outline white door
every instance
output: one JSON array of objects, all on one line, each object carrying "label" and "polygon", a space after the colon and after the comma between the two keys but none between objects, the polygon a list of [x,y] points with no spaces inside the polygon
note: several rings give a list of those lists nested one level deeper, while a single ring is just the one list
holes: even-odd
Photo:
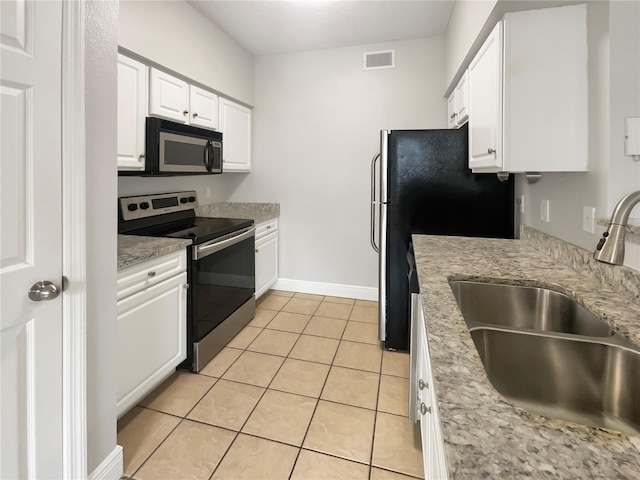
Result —
[{"label": "white door", "polygon": [[214,130],[218,129],[218,121],[219,111],[218,96],[215,94],[192,85],[190,85],[190,124]]},{"label": "white door", "polygon": [[1,60],[0,81],[1,131],[0,194],[0,293],[1,374],[0,409],[1,441],[0,478],[62,478],[62,296],[46,301],[32,301],[26,296],[30,287],[40,281],[49,281],[60,287],[62,272],[61,203],[61,77],[62,5],[60,1],[1,0],[0,5],[1,26],[0,49]]},{"label": "white door", "polygon": [[117,147],[117,164],[119,170],[145,170],[145,125],[148,109],[148,93],[149,75],[147,66],[119,53],[118,58],[118,76]]},{"label": "white door", "polygon": [[243,106],[224,98],[220,98],[220,130],[223,134],[223,172],[238,171],[251,171],[251,110]]},{"label": "white door", "polygon": [[189,85],[182,80],[154,68],[150,68],[150,96],[149,111],[150,115],[168,119],[182,123],[189,123]]}]

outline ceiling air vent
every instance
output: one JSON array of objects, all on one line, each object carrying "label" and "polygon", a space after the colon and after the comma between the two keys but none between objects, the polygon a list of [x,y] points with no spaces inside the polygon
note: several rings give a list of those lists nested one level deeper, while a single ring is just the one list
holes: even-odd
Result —
[{"label": "ceiling air vent", "polygon": [[364,70],[382,69],[391,68],[395,68],[395,50],[385,50],[387,51],[369,52],[364,52]]}]

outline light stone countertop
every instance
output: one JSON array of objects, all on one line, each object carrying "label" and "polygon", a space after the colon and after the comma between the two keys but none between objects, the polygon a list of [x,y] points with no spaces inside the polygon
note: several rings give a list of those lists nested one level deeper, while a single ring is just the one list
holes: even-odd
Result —
[{"label": "light stone countertop", "polygon": [[196,215],[206,217],[239,218],[253,219],[256,224],[279,217],[280,213],[280,205],[277,203],[252,203],[230,202],[217,203],[202,205],[196,209]]},{"label": "light stone countertop", "polygon": [[159,256],[165,255],[184,248],[192,244],[191,240],[159,237],[136,236],[130,235],[118,235],[118,270],[128,267]]},{"label": "light stone countertop", "polygon": [[517,478],[521,477],[577,479],[598,478],[638,479],[640,474],[640,438],[543,417],[511,405],[491,386],[448,282],[449,277],[476,279],[483,278],[507,283],[547,286],[567,293],[610,323],[617,330],[640,346],[640,306],[625,299],[538,250],[522,240],[513,240],[413,235],[413,240],[439,411],[450,478]]}]

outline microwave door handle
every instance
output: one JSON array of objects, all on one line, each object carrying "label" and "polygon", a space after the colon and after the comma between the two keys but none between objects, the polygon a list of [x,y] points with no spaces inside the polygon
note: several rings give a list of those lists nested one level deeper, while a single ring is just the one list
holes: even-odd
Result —
[{"label": "microwave door handle", "polygon": [[212,149],[212,144],[211,140],[208,140],[205,146],[204,153],[205,161],[205,165],[208,172],[212,172],[212,158],[213,156],[211,151]]}]

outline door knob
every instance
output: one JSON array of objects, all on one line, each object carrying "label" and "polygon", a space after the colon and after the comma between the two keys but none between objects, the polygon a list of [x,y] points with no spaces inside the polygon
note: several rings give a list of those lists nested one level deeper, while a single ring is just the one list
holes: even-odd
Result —
[{"label": "door knob", "polygon": [[42,301],[55,299],[60,293],[60,289],[54,283],[47,281],[42,281],[36,283],[29,289],[28,294],[29,299],[33,301]]}]

